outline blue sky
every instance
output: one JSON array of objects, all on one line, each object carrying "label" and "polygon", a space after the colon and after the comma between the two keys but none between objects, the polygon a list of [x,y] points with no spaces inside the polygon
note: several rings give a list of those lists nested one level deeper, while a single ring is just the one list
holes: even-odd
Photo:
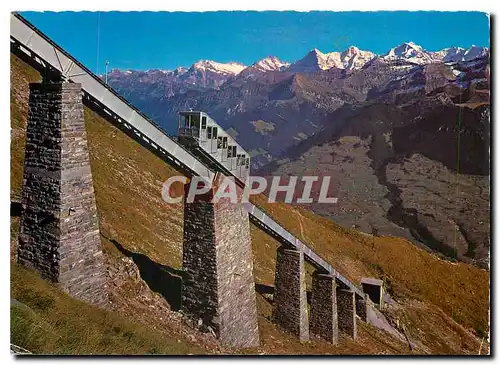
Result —
[{"label": "blue sky", "polygon": [[406,41],[412,41],[431,51],[453,46],[468,47],[472,45],[489,46],[489,20],[484,13],[464,12],[262,12],[208,12],[204,13],[142,12],[47,12],[43,13],[23,12],[22,15],[93,71],[103,73],[105,60],[109,60],[111,68],[129,69],[173,69],[179,66],[188,66],[200,59],[210,59],[220,62],[237,61],[248,65],[271,54],[289,62],[297,60],[314,47],[324,52],[342,51],[351,45],[380,54]]}]

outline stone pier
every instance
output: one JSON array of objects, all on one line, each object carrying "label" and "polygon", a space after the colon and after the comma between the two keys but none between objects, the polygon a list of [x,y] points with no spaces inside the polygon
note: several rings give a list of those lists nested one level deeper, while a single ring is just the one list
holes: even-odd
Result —
[{"label": "stone pier", "polygon": [[331,343],[336,344],[338,341],[338,323],[337,312],[336,283],[335,277],[331,275],[314,272],[312,286],[312,296],[310,310],[311,317],[310,320],[310,333],[318,336]]},{"label": "stone pier", "polygon": [[355,294],[353,291],[344,289],[337,289],[337,299],[338,319],[338,323],[339,331],[347,335],[355,340],[357,337],[356,312],[355,298]]},{"label": "stone pier", "polygon": [[108,299],[106,284],[106,269],[103,259],[84,119],[84,114],[80,84],[72,83],[30,84],[29,108],[22,189],[22,211],[19,237],[18,262],[39,272],[42,277],[57,284],[70,295],[78,299],[101,306],[107,305]]},{"label": "stone pier", "polygon": [[307,306],[307,297],[305,279],[305,275],[304,256],[302,252],[281,246],[277,251],[274,299],[273,316],[273,320],[280,325],[286,330],[299,337],[301,341],[309,341],[309,324]]},{"label": "stone pier", "polygon": [[[253,260],[248,213],[240,203],[232,203],[229,198],[223,198],[217,202],[211,201],[223,178],[219,174],[210,191],[202,195],[198,195],[191,204],[185,198],[184,209],[183,267],[185,274],[183,281],[182,300],[181,310],[196,322],[200,322],[205,330],[211,328],[224,345],[236,347],[254,347],[259,345],[259,336],[257,315],[255,285],[253,275]],[[186,184],[186,197],[190,186]],[[238,195],[243,192],[238,187]]]}]

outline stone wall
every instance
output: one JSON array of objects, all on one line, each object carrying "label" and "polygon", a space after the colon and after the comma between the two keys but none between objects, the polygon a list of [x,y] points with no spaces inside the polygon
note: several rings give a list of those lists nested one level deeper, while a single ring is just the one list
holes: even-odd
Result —
[{"label": "stone wall", "polygon": [[59,284],[61,288],[74,297],[104,307],[108,302],[105,274],[105,265],[103,260],[87,142],[80,84],[61,83],[63,84],[30,84],[30,91],[22,193],[22,204],[23,208],[19,238],[18,262],[38,271],[43,278]]},{"label": "stone wall", "polygon": [[[185,201],[184,214],[183,268],[186,273],[183,282],[182,309],[184,313],[196,320],[202,320],[204,327],[211,327],[224,345],[239,347],[253,347],[259,345],[259,339],[255,287],[253,276],[253,260],[248,213],[240,203],[233,204],[228,198],[223,198],[217,203],[212,203],[212,198],[223,176],[218,176],[213,189],[202,196],[197,196],[193,204]],[[187,183],[186,188],[186,197],[189,187]],[[237,193],[242,194],[241,188]]]},{"label": "stone wall", "polygon": [[367,307],[369,304],[369,300],[366,296],[366,293],[364,297],[357,295],[355,295],[356,313],[362,321],[366,322],[367,320],[367,313],[368,309]]},{"label": "stone wall", "polygon": [[305,279],[305,274],[304,257],[303,252],[291,249],[286,249],[283,245],[278,249],[276,263],[273,320],[285,329],[299,337],[301,341],[309,341],[309,324],[307,306],[307,297]]},{"label": "stone wall", "polygon": [[355,307],[355,295],[353,291],[342,289],[337,289],[337,299],[338,319],[338,323],[339,331],[354,339],[354,341],[357,337],[357,329]]},{"label": "stone wall", "polygon": [[336,287],[336,281],[334,277],[330,275],[322,274],[314,272],[312,286],[312,294],[310,310],[310,329],[311,333],[322,338],[331,343],[336,344],[338,341],[338,325],[337,310]]}]

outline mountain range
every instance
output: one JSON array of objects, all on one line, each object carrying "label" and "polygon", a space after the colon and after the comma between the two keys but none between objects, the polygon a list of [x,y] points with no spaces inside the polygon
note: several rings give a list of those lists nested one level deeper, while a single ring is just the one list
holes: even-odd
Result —
[{"label": "mountain range", "polygon": [[[418,64],[469,61],[487,55],[490,50],[486,47],[472,46],[467,49],[460,47],[451,47],[436,51],[427,51],[420,46],[412,42],[406,42],[396,47],[392,48],[384,54],[380,55],[351,46],[343,52],[334,52],[324,53],[315,48],[308,52],[303,58],[292,63],[285,62],[274,56],[269,56],[260,60],[249,66],[237,62],[221,63],[209,60],[201,60],[193,64],[190,68],[180,67],[172,71],[166,70],[161,70],[163,74],[179,76],[186,74],[191,75],[195,73],[206,74],[217,74],[227,76],[234,76],[241,73],[245,76],[251,75],[257,72],[277,71],[310,72],[335,68],[350,70],[358,70],[375,58],[381,59],[389,62],[402,60]],[[117,75],[123,72],[115,68],[111,73]],[[126,75],[141,71],[127,70]],[[160,70],[150,70],[145,72],[155,72]]]},{"label": "mountain range", "polygon": [[302,58],[290,64],[271,55],[248,66],[236,62],[224,63],[202,60],[187,68],[180,67],[175,70],[122,71],[114,70],[108,75],[109,84],[173,135],[177,133],[177,111],[190,109],[206,111],[251,154],[253,172],[264,175],[297,175],[328,174],[334,177],[340,204],[328,206],[313,205],[308,208],[350,228],[354,226],[366,232],[406,237],[422,247],[438,252],[445,257],[467,261],[487,267],[489,251],[489,48],[473,46],[469,48],[452,47],[437,51],[428,51],[409,41],[380,55],[351,46],[343,52],[324,53],[314,48]]},{"label": "mountain range", "polygon": [[[434,63],[452,63],[468,61],[489,55],[489,48],[473,46],[467,49],[459,47],[451,47],[435,52],[429,52],[412,42],[408,42],[393,48],[383,55],[377,55],[369,51],[363,51],[353,46],[342,52],[335,52],[323,53],[316,48],[307,53],[303,58],[292,63],[285,62],[274,56],[269,56],[257,61],[249,66],[236,62],[222,63],[210,60],[201,60],[188,67],[180,66],[174,70],[168,70],[154,69],[145,71],[113,69],[108,75],[111,85],[124,92],[125,96],[136,100],[142,96],[128,93],[128,89],[135,88],[134,84],[144,84],[155,97],[170,97],[191,90],[217,89],[228,80],[236,77],[253,79],[267,72],[300,72],[309,73],[318,71],[337,70],[343,70],[351,72],[382,63],[389,64],[404,63],[410,65],[418,65]],[[174,132],[168,125],[167,130]]]}]

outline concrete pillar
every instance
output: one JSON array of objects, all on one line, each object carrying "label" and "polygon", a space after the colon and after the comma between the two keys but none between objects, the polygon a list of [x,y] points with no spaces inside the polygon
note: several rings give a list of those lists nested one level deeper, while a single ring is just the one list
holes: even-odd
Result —
[{"label": "concrete pillar", "polygon": [[[182,311],[197,322],[201,319],[204,329],[211,328],[224,345],[236,347],[254,347],[259,345],[259,338],[255,286],[253,275],[253,261],[248,213],[240,203],[232,203],[229,198],[223,198],[217,202],[211,201],[224,176],[219,176],[208,193],[196,196],[194,202],[189,203],[185,199],[184,212],[183,268],[185,272],[182,294]],[[186,184],[186,197],[190,185]],[[238,197],[243,191],[238,187]]]},{"label": "concrete pillar", "polygon": [[278,250],[276,266],[273,316],[273,320],[280,325],[286,330],[299,337],[301,341],[309,341],[309,328],[307,306],[307,296],[305,280],[305,275],[304,256],[302,252],[281,246]]},{"label": "concrete pillar", "polygon": [[312,287],[312,294],[310,310],[311,314],[310,323],[310,329],[311,333],[322,338],[327,341],[334,344],[338,343],[338,326],[337,309],[336,286],[336,282],[335,277],[328,275],[315,272],[313,276]]},{"label": "concrete pillar", "polygon": [[355,294],[353,291],[342,289],[337,289],[337,297],[338,319],[338,323],[339,331],[349,336],[355,340],[357,336],[357,328],[355,314]]},{"label": "concrete pillar", "polygon": [[18,262],[39,272],[42,277],[58,284],[62,289],[75,298],[102,306],[109,302],[106,287],[106,271],[102,253],[85,126],[81,90],[81,85],[74,83],[57,83],[55,84],[30,84],[29,113],[27,126],[22,195],[22,212],[19,239]]},{"label": "concrete pillar", "polygon": [[367,322],[367,314],[369,302],[369,300],[366,294],[362,296],[356,294],[355,296],[356,304],[356,313],[362,321]]}]

